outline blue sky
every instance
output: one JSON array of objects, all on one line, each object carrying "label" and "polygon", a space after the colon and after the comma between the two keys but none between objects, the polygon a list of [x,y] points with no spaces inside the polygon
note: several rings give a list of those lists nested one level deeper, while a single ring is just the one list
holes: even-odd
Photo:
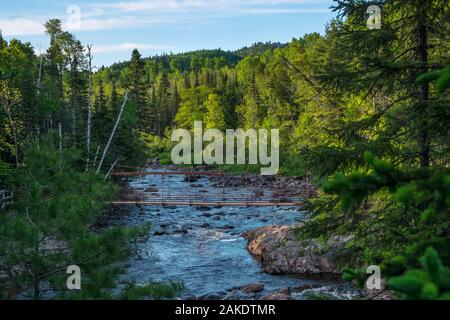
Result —
[{"label": "blue sky", "polygon": [[6,39],[18,38],[24,41],[30,41],[36,49],[46,50],[49,40],[44,33],[42,23],[51,18],[58,18],[62,20],[67,30],[73,33],[85,44],[94,44],[95,65],[107,65],[128,59],[133,48],[138,48],[144,56],[173,52],[182,52],[200,49],[210,49],[221,48],[227,50],[233,50],[260,41],[286,42],[310,32],[323,32],[326,24],[334,15],[329,8],[334,1],[328,0],[132,0],[74,0],[70,1],[46,0],[22,0],[8,1],[2,0],[0,15],[0,29]]}]

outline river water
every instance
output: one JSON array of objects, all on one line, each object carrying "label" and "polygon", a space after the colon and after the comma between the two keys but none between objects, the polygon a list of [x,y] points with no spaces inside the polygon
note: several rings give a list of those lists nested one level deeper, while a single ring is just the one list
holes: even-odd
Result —
[{"label": "river water", "polygon": [[[355,294],[354,290],[346,284],[329,281],[323,281],[287,276],[272,275],[261,272],[260,263],[246,251],[247,241],[241,236],[242,232],[265,226],[280,224],[292,224],[304,214],[299,208],[253,207],[225,207],[217,208],[180,206],[176,207],[141,206],[134,208],[115,218],[114,223],[124,226],[136,226],[150,223],[152,226],[148,240],[138,244],[136,254],[127,264],[126,279],[133,279],[142,284],[151,281],[166,281],[183,282],[186,288],[181,297],[198,297],[213,294],[223,297],[232,292],[231,288],[254,283],[264,284],[265,290],[258,295],[262,296],[287,287],[293,288],[309,285],[320,286],[319,291],[329,293],[340,298],[347,298]],[[161,176],[149,176],[136,178],[129,185],[140,193],[151,188],[153,192],[169,192],[161,189]],[[170,185],[170,193],[186,193],[193,184],[185,181],[183,176],[165,176],[163,181],[166,189]],[[207,178],[200,178],[195,184],[205,196],[222,192]],[[226,193],[245,197],[247,188],[227,188]],[[235,299],[254,298],[243,295],[239,296],[233,295]],[[306,295],[300,294],[295,297],[301,300]],[[263,190],[267,195],[271,191]]]}]

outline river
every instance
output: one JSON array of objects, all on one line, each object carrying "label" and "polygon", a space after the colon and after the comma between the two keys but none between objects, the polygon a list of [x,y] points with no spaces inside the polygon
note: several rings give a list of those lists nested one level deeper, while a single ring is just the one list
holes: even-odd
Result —
[{"label": "river", "polygon": [[[281,276],[262,273],[259,262],[250,255],[246,249],[247,241],[241,236],[242,232],[265,226],[280,224],[292,224],[304,215],[300,208],[254,207],[224,207],[218,208],[181,206],[175,207],[141,206],[126,210],[123,214],[115,216],[113,223],[124,226],[136,226],[150,223],[152,226],[148,240],[137,244],[136,255],[128,261],[125,279],[135,279],[139,284],[151,281],[168,281],[183,282],[186,288],[180,297],[189,298],[204,298],[209,295],[237,299],[251,299],[260,297],[285,288],[296,288],[308,285],[320,288],[307,290],[300,294],[295,295],[295,299],[305,299],[307,291],[327,292],[341,299],[352,297],[356,292],[349,285],[332,281],[308,279],[291,276]],[[151,187],[160,193],[161,176],[136,177],[129,186],[141,193]],[[170,180],[170,189],[172,193],[180,192],[185,193],[193,184],[185,181],[183,176],[166,176],[164,183],[167,189]],[[249,296],[235,290],[237,287],[255,283],[264,284],[264,291],[256,295]],[[222,192],[207,178],[201,178],[195,182],[197,187],[201,187],[204,194],[214,194]],[[246,189],[240,187],[227,189],[227,194],[246,196]],[[271,193],[267,189],[264,193]]]}]

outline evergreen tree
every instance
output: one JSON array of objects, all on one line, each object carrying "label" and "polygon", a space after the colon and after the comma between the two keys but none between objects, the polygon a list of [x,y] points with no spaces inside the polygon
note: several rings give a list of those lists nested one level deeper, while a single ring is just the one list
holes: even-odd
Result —
[{"label": "evergreen tree", "polygon": [[113,114],[115,112],[117,104],[117,93],[114,87],[110,104],[112,108],[108,108],[108,104],[107,99],[105,95],[103,82],[101,79],[98,84],[98,92],[95,98],[94,103],[93,130],[94,135],[96,139],[96,145],[100,146],[104,146],[107,142],[114,123]]},{"label": "evergreen tree", "polygon": [[147,133],[150,129],[148,128],[149,124],[149,110],[146,101],[145,74],[145,62],[142,60],[141,55],[137,49],[133,50],[129,68],[129,90],[130,96],[131,101],[135,104],[137,108],[137,112],[139,116],[137,125],[137,129]]}]

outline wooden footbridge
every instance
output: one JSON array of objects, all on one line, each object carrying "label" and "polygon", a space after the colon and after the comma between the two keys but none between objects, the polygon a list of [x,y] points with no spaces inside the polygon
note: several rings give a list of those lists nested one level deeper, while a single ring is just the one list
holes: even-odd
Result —
[{"label": "wooden footbridge", "polygon": [[[132,187],[125,190],[117,201],[111,203],[115,205],[169,206],[207,206],[222,207],[226,206],[245,207],[260,207],[264,206],[285,207],[292,207],[304,205],[299,197],[286,195],[284,190],[267,190],[267,188],[258,187],[251,183],[250,175],[242,174],[243,186],[239,187],[227,187],[224,177],[225,173],[206,171],[166,171],[140,170],[138,171],[125,171],[112,173],[111,177],[116,180],[126,181],[128,185]],[[201,183],[206,181],[207,186]],[[179,184],[183,181],[187,183]]]}]

